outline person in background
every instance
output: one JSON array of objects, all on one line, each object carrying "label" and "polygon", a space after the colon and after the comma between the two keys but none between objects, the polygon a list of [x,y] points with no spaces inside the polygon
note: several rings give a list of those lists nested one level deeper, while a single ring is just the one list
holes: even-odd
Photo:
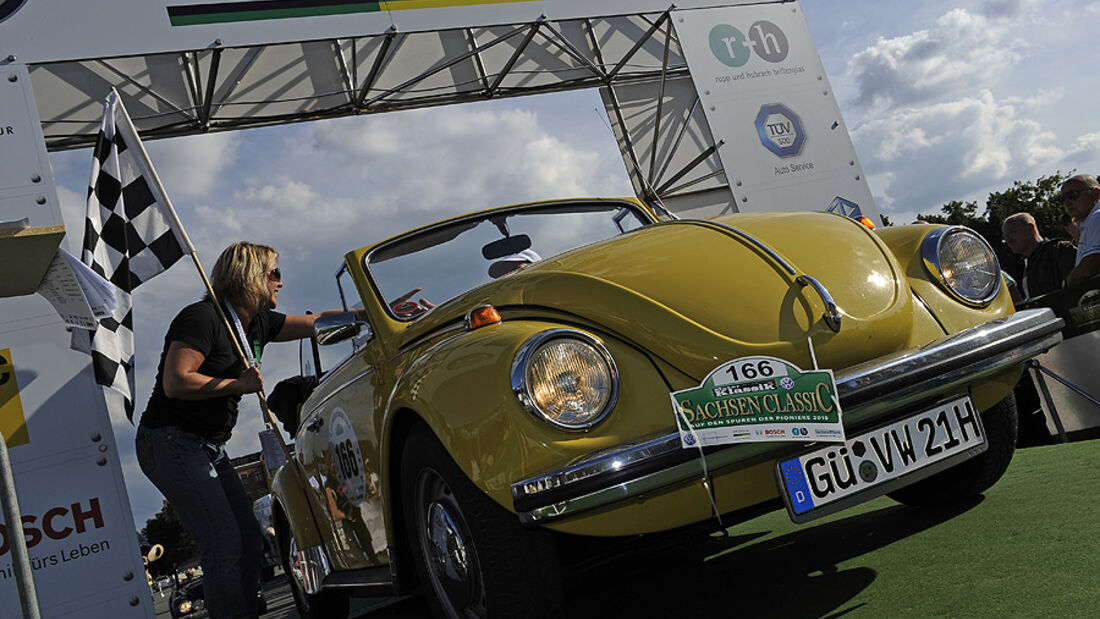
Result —
[{"label": "person in background", "polygon": [[1061,289],[1065,283],[1065,279],[1074,267],[1077,250],[1069,241],[1044,239],[1040,234],[1033,215],[1021,211],[1006,218],[1002,226],[1002,234],[1006,244],[1013,253],[1024,258],[1024,272],[1019,284],[1022,301]]},{"label": "person in background", "polygon": [[1090,278],[1100,273],[1100,211],[1097,207],[1100,202],[1100,184],[1095,177],[1087,174],[1081,174],[1069,178],[1063,184],[1058,195],[1058,200],[1068,215],[1080,223],[1081,234],[1076,256],[1076,266],[1067,278],[1066,285],[1072,285]]},{"label": "person in background", "polygon": [[[277,263],[278,253],[271,247],[242,241],[228,246],[219,257],[212,271],[212,287],[233,327],[221,319],[211,295],[182,309],[167,331],[153,390],[136,432],[136,454],[141,469],[167,499],[198,544],[205,581],[204,592],[207,609],[213,618],[255,617],[262,541],[261,532],[248,498],[224,448],[236,423],[240,396],[264,389],[259,364],[264,345],[272,341],[286,341],[310,337],[317,317],[328,313],[292,316],[274,311],[283,284]],[[231,327],[250,354],[249,367],[236,354]]]},{"label": "person in background", "polygon": [[1081,231],[1080,228],[1080,222],[1067,214],[1063,216],[1062,225],[1065,233],[1075,246],[1079,243]]},{"label": "person in background", "polygon": [[496,279],[514,271],[541,260],[541,256],[533,250],[529,249],[525,249],[517,253],[505,256],[490,265],[488,273],[491,278]]}]

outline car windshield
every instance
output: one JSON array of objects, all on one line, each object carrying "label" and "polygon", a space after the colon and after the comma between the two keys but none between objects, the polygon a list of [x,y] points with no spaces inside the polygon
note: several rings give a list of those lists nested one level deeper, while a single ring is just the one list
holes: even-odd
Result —
[{"label": "car windshield", "polygon": [[546,259],[568,250],[615,236],[651,223],[647,215],[634,204],[622,202],[580,202],[561,204],[522,207],[495,211],[430,228],[421,232],[400,238],[373,251],[366,257],[366,266],[392,315],[400,319],[414,319],[428,307],[440,304],[469,290],[531,263]]}]

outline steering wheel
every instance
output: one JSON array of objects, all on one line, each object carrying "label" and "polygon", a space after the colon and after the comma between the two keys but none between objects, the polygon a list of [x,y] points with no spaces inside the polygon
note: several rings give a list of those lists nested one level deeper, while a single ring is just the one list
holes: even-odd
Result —
[{"label": "steering wheel", "polygon": [[418,316],[435,307],[433,303],[423,298],[416,300],[412,300],[411,297],[421,291],[423,287],[417,287],[404,294],[390,302],[391,310],[400,318],[410,318]]}]

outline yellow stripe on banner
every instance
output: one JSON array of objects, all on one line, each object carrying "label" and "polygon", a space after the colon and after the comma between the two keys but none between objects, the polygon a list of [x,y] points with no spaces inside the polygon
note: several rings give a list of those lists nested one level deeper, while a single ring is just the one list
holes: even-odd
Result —
[{"label": "yellow stripe on banner", "polygon": [[8,447],[12,447],[29,443],[29,435],[25,417],[20,398],[13,359],[9,349],[0,349],[0,431],[3,435]]},{"label": "yellow stripe on banner", "polygon": [[382,2],[379,3],[384,11],[393,11],[450,7],[476,6],[477,5],[494,4],[532,2],[537,0],[400,0],[402,1]]}]

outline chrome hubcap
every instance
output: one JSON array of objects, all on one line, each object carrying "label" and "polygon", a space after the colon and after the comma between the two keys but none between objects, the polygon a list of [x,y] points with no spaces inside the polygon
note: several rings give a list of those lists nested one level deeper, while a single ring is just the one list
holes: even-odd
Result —
[{"label": "chrome hubcap", "polygon": [[428,546],[434,570],[444,582],[446,588],[456,587],[462,588],[469,581],[469,569],[466,543],[454,519],[446,507],[438,502],[432,502],[428,508]]},{"label": "chrome hubcap", "polygon": [[445,614],[451,617],[475,617],[484,615],[484,596],[476,550],[460,508],[450,489],[441,477],[434,471],[428,469],[421,472],[417,484],[420,530],[419,534],[422,553],[433,588],[444,607]]}]

